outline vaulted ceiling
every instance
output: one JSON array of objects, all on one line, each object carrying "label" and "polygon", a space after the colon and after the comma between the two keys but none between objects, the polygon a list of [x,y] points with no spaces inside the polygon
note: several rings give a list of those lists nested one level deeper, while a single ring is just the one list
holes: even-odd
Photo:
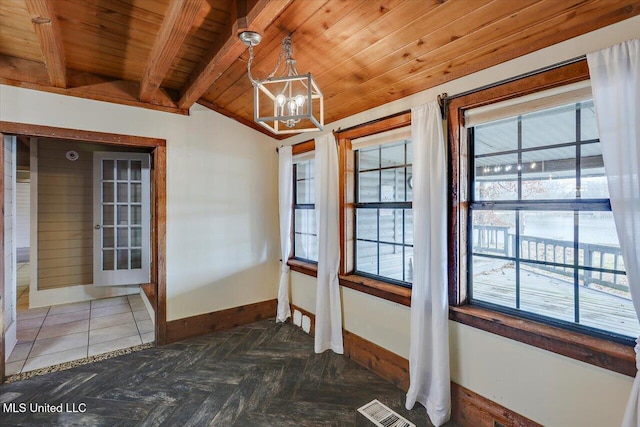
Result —
[{"label": "vaulted ceiling", "polygon": [[0,83],[184,114],[196,102],[250,126],[263,130],[253,123],[253,95],[247,73],[248,50],[236,37],[245,28],[263,34],[262,43],[255,48],[254,76],[263,77],[273,70],[283,36],[291,34],[298,71],[312,73],[325,97],[325,121],[329,123],[582,34],[640,14],[640,1],[626,0],[0,0]]}]

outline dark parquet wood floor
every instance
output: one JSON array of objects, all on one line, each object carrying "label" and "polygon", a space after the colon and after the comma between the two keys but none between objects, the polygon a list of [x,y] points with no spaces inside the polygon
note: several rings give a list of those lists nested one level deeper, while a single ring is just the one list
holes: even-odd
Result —
[{"label": "dark parquet wood floor", "polygon": [[[0,426],[309,426],[350,426],[355,424],[356,408],[373,399],[377,398],[419,426],[430,426],[426,412],[421,406],[411,411],[404,410],[404,392],[345,357],[329,352],[314,354],[312,337],[289,324],[276,324],[272,319],[184,341],[163,347],[145,350],[107,360],[0,386]],[[85,413],[11,413],[6,403],[19,403],[32,404],[66,405],[70,410],[87,408]]]}]

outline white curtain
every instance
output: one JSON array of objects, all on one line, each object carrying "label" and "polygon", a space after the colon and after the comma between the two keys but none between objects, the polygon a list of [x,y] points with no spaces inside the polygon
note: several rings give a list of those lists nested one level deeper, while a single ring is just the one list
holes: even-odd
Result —
[{"label": "white curtain", "polygon": [[413,151],[413,184],[414,272],[412,288],[410,346],[410,386],[407,394],[406,409],[412,409],[416,401],[425,406],[432,423],[437,426],[444,424],[450,417],[450,393],[447,266],[446,161],[442,119],[438,103],[434,101],[412,109],[411,128]]},{"label": "white curtain", "polygon": [[317,277],[317,285],[315,331],[315,352],[320,353],[330,349],[339,354],[343,352],[341,300],[338,279],[339,258],[340,254],[339,239],[339,205],[338,156],[336,143],[333,133],[315,138],[315,207],[318,239],[319,243]]},{"label": "white curtain", "polygon": [[281,257],[282,260],[278,293],[277,322],[284,322],[291,316],[290,312],[289,295],[289,273],[290,269],[287,262],[291,254],[292,245],[291,240],[292,213],[293,201],[293,171],[292,146],[285,146],[279,148],[279,225],[280,235]]},{"label": "white curtain", "polygon": [[[636,312],[640,317],[640,226],[640,39],[634,39],[587,55],[606,176],[607,176],[612,210],[626,270],[631,295]],[[640,376],[636,374],[630,398],[623,419],[623,427],[640,427]],[[640,346],[636,345],[636,365],[640,370]]]}]

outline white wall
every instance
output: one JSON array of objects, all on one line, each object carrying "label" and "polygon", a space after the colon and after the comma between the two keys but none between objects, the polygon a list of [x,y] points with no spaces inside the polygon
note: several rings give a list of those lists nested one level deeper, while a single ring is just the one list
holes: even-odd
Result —
[{"label": "white wall", "polygon": [[0,120],[67,128],[160,138],[167,139],[167,321],[275,298],[277,293],[279,251],[277,225],[277,160],[275,140],[199,105],[192,107],[189,116],[185,116],[0,85]]},{"label": "white wall", "polygon": [[[454,322],[450,322],[451,377],[453,381],[545,426],[572,427],[619,426],[632,385],[632,378]],[[445,92],[451,95],[473,89],[582,55],[630,39],[640,37],[640,16],[622,22],[471,75],[328,125],[328,129],[344,128],[396,113],[435,99],[437,95]],[[342,288],[344,328],[399,355],[408,358],[409,346],[409,308],[349,289]],[[293,271],[291,279],[291,302],[308,311],[315,313],[315,279]],[[314,136],[307,134],[290,138],[284,142],[290,144],[310,139]]]}]

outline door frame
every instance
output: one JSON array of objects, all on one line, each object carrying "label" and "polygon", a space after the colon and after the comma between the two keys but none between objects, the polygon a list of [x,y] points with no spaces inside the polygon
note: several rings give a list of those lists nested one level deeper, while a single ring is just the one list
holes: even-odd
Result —
[{"label": "door frame", "polygon": [[[161,346],[167,344],[166,323],[166,140],[164,139],[118,134],[45,126],[21,123],[0,121],[0,139],[4,144],[4,135],[11,135],[32,137],[64,139],[73,141],[95,143],[111,146],[146,148],[150,150],[151,160],[151,201],[152,209],[151,232],[151,283],[141,285],[143,291],[155,305],[155,331],[156,345]],[[0,209],[0,258],[0,301],[0,319],[4,318],[4,220],[4,209]],[[4,324],[0,330],[0,384],[5,380]],[[4,206],[4,150],[0,150],[0,206]]]}]

